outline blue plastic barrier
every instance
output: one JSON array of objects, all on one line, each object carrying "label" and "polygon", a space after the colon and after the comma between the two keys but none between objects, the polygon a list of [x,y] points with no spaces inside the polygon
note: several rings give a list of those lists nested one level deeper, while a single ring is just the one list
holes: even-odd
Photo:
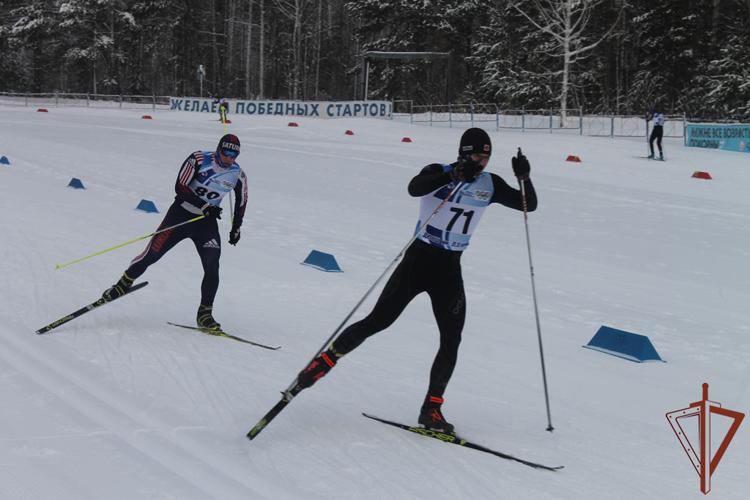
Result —
[{"label": "blue plastic barrier", "polygon": [[67,186],[76,189],[85,189],[85,187],[80,179],[76,178],[72,178]]},{"label": "blue plastic barrier", "polygon": [[599,351],[636,362],[651,361],[663,361],[647,336],[632,333],[612,328],[605,326],[601,326],[589,343],[583,347]]},{"label": "blue plastic barrier", "polygon": [[315,250],[312,250],[305,260],[301,264],[310,266],[323,271],[330,272],[342,272],[333,255]]},{"label": "blue plastic barrier", "polygon": [[152,213],[158,213],[158,211],[153,201],[142,199],[136,208],[136,210],[141,210],[145,212]]}]

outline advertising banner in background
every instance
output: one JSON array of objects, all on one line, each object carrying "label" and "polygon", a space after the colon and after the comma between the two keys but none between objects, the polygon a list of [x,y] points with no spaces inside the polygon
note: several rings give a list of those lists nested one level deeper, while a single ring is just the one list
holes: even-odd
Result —
[{"label": "advertising banner in background", "polygon": [[[391,118],[392,110],[392,103],[387,101],[339,101],[335,102],[327,101],[315,102],[301,101],[255,100],[236,100],[228,99],[230,114],[243,115],[262,115],[331,118],[362,117]],[[218,113],[218,101],[214,99],[196,98],[182,98],[170,97],[170,110],[209,113]]]},{"label": "advertising banner in background", "polygon": [[732,151],[746,152],[750,153],[750,125],[745,124],[731,125],[701,124],[688,124],[686,134],[686,145],[690,147],[696,147],[727,150]]}]

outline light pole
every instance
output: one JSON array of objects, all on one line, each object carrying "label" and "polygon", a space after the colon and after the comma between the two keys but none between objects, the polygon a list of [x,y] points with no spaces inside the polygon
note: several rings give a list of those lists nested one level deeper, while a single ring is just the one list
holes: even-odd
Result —
[{"label": "light pole", "polygon": [[200,96],[202,99],[203,95],[203,81],[205,77],[205,69],[203,65],[199,63],[197,71],[200,87]]}]

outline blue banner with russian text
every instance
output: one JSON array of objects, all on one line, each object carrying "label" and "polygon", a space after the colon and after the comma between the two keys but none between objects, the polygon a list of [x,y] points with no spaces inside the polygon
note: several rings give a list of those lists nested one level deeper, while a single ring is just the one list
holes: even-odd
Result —
[{"label": "blue banner with russian text", "polygon": [[686,134],[686,145],[690,147],[696,147],[744,152],[750,153],[750,125],[744,125],[740,124],[734,125],[700,124],[688,124]]}]

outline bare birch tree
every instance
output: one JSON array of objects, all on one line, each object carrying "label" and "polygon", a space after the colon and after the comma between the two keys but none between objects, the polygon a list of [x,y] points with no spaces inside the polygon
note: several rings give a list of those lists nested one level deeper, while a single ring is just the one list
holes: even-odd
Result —
[{"label": "bare birch tree", "polygon": [[302,41],[302,28],[305,11],[311,0],[274,0],[274,2],[281,13],[293,22],[292,50],[293,58],[293,67],[291,95],[292,99],[296,99],[300,98],[300,89],[304,63]]},{"label": "bare birch tree", "polygon": [[605,0],[531,0],[536,13],[537,20],[520,7],[517,1],[511,1],[512,7],[525,17],[535,28],[553,37],[555,53],[550,54],[563,59],[562,69],[552,73],[561,76],[560,105],[562,122],[566,121],[568,95],[571,83],[570,76],[572,66],[608,37],[617,24],[622,12],[620,7],[617,18],[605,33],[595,42],[585,45],[587,28],[596,7]]}]

